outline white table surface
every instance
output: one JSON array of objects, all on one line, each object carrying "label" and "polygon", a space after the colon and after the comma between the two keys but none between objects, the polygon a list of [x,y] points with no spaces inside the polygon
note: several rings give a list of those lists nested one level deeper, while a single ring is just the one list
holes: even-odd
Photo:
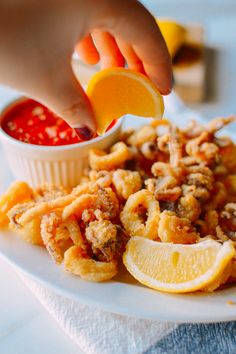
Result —
[{"label": "white table surface", "polygon": [[[144,0],[143,2],[154,12],[161,16],[174,17],[181,21],[194,22],[202,23],[205,27],[206,31],[206,44],[218,51],[215,76],[216,97],[211,101],[200,105],[191,107],[201,112],[207,118],[211,118],[215,116],[236,113],[235,87],[236,77],[236,0],[219,1],[215,0],[201,0],[197,1],[193,0]],[[13,269],[0,259],[0,354],[23,354],[27,353],[34,354],[78,354],[82,353],[78,347],[73,343],[55,322],[22,282]],[[0,86],[0,106],[4,105],[14,93],[10,90]],[[0,178],[0,185],[2,181]]]}]

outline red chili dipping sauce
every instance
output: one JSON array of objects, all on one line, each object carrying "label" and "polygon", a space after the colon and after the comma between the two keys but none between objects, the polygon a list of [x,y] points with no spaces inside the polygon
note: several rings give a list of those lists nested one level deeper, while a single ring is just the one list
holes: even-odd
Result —
[{"label": "red chili dipping sauce", "polygon": [[[22,142],[31,144],[49,146],[55,146],[73,144],[83,142],[77,135],[74,129],[73,129],[63,120],[40,103],[30,99],[27,99],[15,105],[6,112],[3,116],[1,124],[1,128],[11,137]],[[116,122],[112,122],[108,129],[110,129]]]}]

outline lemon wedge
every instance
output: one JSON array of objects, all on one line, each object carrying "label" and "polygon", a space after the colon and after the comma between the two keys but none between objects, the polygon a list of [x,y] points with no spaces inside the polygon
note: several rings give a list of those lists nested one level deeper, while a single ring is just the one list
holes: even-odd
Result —
[{"label": "lemon wedge", "polygon": [[157,22],[162,34],[164,38],[169,52],[171,57],[173,58],[176,53],[184,43],[186,35],[186,29],[180,24],[176,22],[171,20],[157,19]]},{"label": "lemon wedge", "polygon": [[228,267],[235,253],[235,249],[232,242],[228,241],[222,244],[210,239],[193,245],[187,245],[157,242],[143,237],[131,237],[127,245],[126,251],[123,256],[123,261],[128,271],[140,282],[151,288],[166,292],[177,293],[185,293],[203,289],[207,289],[212,290],[220,285],[224,273]]},{"label": "lemon wedge", "polygon": [[162,117],[164,110],[163,98],[151,80],[144,75],[128,69],[120,68],[111,68],[100,71],[93,76],[89,82],[87,88],[87,94],[92,105],[97,123],[97,131],[99,135],[103,135],[112,121],[120,118],[126,114],[132,114],[137,116],[158,118]]}]

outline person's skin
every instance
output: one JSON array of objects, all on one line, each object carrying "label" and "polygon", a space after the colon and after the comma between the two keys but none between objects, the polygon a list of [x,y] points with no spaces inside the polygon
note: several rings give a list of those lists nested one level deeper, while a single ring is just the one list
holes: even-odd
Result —
[{"label": "person's skin", "polygon": [[155,20],[149,12],[136,0],[15,0],[0,0],[0,82],[4,84],[25,92],[31,97],[43,103],[69,123],[83,139],[89,139],[96,130],[96,125],[89,101],[80,84],[73,74],[71,66],[71,56],[75,46],[81,58],[89,64],[94,64],[100,61],[102,69],[113,66],[124,66],[125,61],[131,69],[146,73],[156,85],[162,94],[168,94],[171,90],[172,78],[171,61],[165,43]]}]

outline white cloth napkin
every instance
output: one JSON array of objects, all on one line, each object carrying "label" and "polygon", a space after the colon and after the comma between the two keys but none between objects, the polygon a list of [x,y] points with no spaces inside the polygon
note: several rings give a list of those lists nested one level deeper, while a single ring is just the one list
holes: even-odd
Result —
[{"label": "white cloth napkin", "polygon": [[110,313],[91,306],[88,306],[60,295],[49,289],[22,275],[20,275],[28,287],[58,323],[83,352],[87,354],[141,354],[178,326],[173,323],[161,323],[157,321],[152,321],[134,318]]}]

